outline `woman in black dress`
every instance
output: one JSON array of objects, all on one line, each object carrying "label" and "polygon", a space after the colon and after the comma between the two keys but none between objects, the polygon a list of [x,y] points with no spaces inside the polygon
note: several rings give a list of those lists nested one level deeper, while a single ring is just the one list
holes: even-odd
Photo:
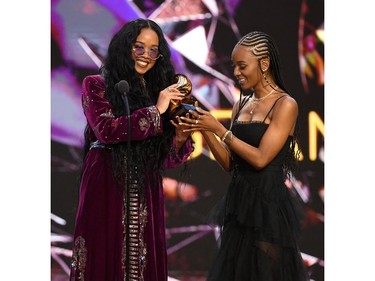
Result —
[{"label": "woman in black dress", "polygon": [[254,31],[244,36],[234,47],[231,58],[234,68],[233,72],[241,88],[241,97],[233,108],[230,131],[208,112],[199,108],[192,113],[192,118],[184,118],[183,123],[186,127],[186,131],[201,131],[217,162],[227,171],[231,171],[232,177],[226,196],[218,205],[215,211],[216,224],[221,227],[221,232],[218,251],[209,271],[208,280],[215,281],[221,280],[230,281],[296,281],[309,280],[297,243],[302,210],[284,182],[295,170],[298,159],[296,132],[298,112],[298,103],[288,94],[281,75],[278,51],[271,37],[263,32]]}]

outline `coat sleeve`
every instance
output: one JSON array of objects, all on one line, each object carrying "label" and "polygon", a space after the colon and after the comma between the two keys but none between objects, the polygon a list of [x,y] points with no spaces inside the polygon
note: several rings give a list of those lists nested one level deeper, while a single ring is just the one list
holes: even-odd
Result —
[{"label": "coat sleeve", "polygon": [[177,146],[176,137],[174,137],[173,142],[173,144],[170,150],[167,158],[164,164],[167,169],[177,167],[181,165],[188,160],[189,157],[193,151],[193,147],[191,139],[189,138],[182,147],[178,150],[177,151]]},{"label": "coat sleeve", "polygon": [[[104,144],[114,144],[120,142],[127,141],[128,137],[128,116],[115,117],[112,112],[111,106],[105,96],[105,84],[103,79],[98,75],[86,76],[82,84],[82,104],[85,116],[97,139]],[[162,133],[162,128],[160,114],[155,105],[135,110],[130,116],[130,124],[131,128],[130,135],[130,140],[142,140],[152,136],[158,135]]]}]

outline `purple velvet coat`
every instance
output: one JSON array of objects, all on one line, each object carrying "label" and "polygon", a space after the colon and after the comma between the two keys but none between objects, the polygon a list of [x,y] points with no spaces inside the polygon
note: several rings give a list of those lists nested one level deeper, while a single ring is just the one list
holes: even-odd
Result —
[{"label": "purple velvet coat", "polygon": [[[70,280],[91,281],[116,281],[125,280],[126,264],[126,209],[124,203],[126,199],[124,190],[114,179],[112,171],[112,161],[111,150],[95,146],[89,151],[85,160],[80,188],[80,194],[76,218]],[[163,281],[167,280],[167,264],[163,191],[162,186],[162,177],[158,173],[156,182],[148,179],[144,180],[144,193],[141,197],[137,190],[137,183],[132,183],[130,189],[130,250],[130,280]],[[93,142],[97,141],[101,144],[112,144],[127,141],[127,115],[116,118],[112,113],[110,105],[104,94],[105,88],[104,80],[98,75],[85,77],[82,87],[82,103],[85,115],[91,128],[91,133],[90,137]],[[155,105],[137,110],[131,114],[131,140],[141,140],[157,135],[162,134],[161,117]],[[192,151],[192,146],[189,139],[183,147],[165,160],[165,168],[171,168],[180,165],[186,160]],[[176,151],[176,139],[173,144]]]}]

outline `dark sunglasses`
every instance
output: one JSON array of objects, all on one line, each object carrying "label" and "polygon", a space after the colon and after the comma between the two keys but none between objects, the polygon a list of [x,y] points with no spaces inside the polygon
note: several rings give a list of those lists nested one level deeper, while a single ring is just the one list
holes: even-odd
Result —
[{"label": "dark sunglasses", "polygon": [[[134,44],[132,50],[137,57],[143,56],[146,52],[146,50],[144,46],[140,44]],[[158,48],[155,47],[148,50],[148,54],[151,60],[156,60],[161,56],[162,56],[159,52]]]}]

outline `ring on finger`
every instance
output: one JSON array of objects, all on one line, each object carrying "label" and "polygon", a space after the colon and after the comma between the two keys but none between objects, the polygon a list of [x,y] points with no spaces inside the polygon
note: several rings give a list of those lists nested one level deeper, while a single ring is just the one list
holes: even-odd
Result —
[{"label": "ring on finger", "polygon": [[198,124],[198,120],[196,118],[195,123],[196,124]]}]

